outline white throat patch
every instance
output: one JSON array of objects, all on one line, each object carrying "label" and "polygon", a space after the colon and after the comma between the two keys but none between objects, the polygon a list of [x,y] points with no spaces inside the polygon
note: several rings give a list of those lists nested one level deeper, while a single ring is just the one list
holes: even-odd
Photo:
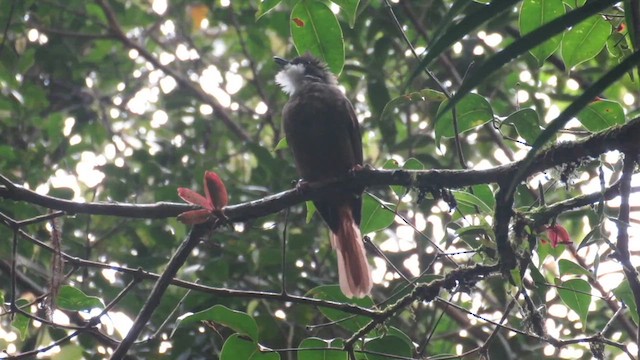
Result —
[{"label": "white throat patch", "polygon": [[281,86],[283,91],[289,95],[293,95],[297,89],[301,86],[304,79],[304,74],[305,70],[303,64],[288,64],[276,75],[275,79],[276,83]]}]

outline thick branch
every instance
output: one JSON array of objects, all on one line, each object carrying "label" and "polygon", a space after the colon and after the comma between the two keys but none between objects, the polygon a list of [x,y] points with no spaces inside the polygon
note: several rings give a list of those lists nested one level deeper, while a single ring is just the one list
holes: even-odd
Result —
[{"label": "thick branch", "polygon": [[[478,184],[497,183],[504,179],[512,178],[523,162],[519,161],[485,170],[456,170],[438,169],[419,171],[397,170],[376,170],[364,169],[346,178],[324,183],[312,184],[307,188],[290,190],[245,203],[228,206],[223,210],[230,221],[243,221],[271,214],[306,200],[321,198],[341,187],[357,185],[362,186],[375,186],[398,185],[422,189],[439,188],[458,188]],[[16,185],[0,175],[0,198],[22,201],[73,214],[90,214],[153,219],[174,217],[183,212],[194,209],[192,205],[166,202],[151,204],[95,203],[80,203],[42,195]],[[583,140],[558,144],[540,153],[535,159],[527,174],[529,176],[553,167],[568,163],[575,162],[587,157],[596,157],[608,151],[615,150],[636,154],[640,148],[640,117],[622,126],[615,127],[593,135]]]}]

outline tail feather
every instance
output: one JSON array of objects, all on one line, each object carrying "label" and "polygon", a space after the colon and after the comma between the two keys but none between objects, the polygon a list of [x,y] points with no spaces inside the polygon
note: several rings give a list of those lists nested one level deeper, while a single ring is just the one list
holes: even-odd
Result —
[{"label": "tail feather", "polygon": [[360,298],[369,294],[373,285],[371,277],[371,271],[367,260],[366,253],[359,228],[354,220],[350,207],[348,205],[340,207],[339,211],[340,215],[340,225],[337,232],[331,234],[331,243],[337,254],[340,287],[342,292],[348,297],[355,297]]}]

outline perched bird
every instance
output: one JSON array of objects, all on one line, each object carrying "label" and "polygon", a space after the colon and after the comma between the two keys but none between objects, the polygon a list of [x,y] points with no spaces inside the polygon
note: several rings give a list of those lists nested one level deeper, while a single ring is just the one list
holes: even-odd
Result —
[{"label": "perched bird", "polygon": [[[362,143],[359,126],[352,104],[338,88],[336,79],[324,63],[309,54],[305,54],[290,61],[277,57],[273,60],[283,68],[276,76],[276,81],[290,97],[283,110],[283,122],[287,142],[293,153],[294,159],[299,174],[306,182],[314,182],[339,178],[363,163]],[[347,297],[362,297],[368,295],[372,287],[371,273],[359,228],[362,203],[362,189],[343,189],[336,194],[314,201],[317,210],[331,231],[331,243],[337,254],[340,288]]]}]

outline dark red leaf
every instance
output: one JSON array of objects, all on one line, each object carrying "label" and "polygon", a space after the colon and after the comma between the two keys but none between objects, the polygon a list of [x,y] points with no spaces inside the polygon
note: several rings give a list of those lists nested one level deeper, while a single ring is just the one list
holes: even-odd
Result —
[{"label": "dark red leaf", "polygon": [[177,219],[183,223],[188,225],[192,225],[204,223],[210,219],[212,215],[210,211],[206,209],[199,209],[197,210],[193,210],[184,212],[178,215]]},{"label": "dark red leaf", "polygon": [[305,24],[303,20],[299,18],[293,18],[292,21],[299,27],[304,27]]},{"label": "dark red leaf", "polygon": [[182,199],[188,203],[200,206],[204,208],[209,210],[213,210],[213,206],[209,200],[203,196],[192,190],[187,188],[178,188],[178,194]]},{"label": "dark red leaf", "polygon": [[547,234],[551,242],[552,247],[556,247],[560,244],[571,244],[572,242],[570,237],[566,229],[560,225],[546,226]]},{"label": "dark red leaf", "polygon": [[205,195],[212,205],[213,209],[221,209],[228,204],[228,196],[226,188],[224,184],[220,178],[216,173],[211,171],[207,171],[204,178],[205,186]]}]

